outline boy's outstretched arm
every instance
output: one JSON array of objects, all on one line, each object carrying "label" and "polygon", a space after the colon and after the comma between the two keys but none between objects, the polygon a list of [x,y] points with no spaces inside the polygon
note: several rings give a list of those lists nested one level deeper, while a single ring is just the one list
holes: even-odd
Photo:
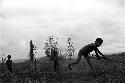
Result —
[{"label": "boy's outstretched arm", "polygon": [[103,56],[104,59],[106,59],[106,58],[98,49],[98,53]]},{"label": "boy's outstretched arm", "polygon": [[96,49],[95,52],[96,55],[95,55],[97,58],[97,60],[100,60],[100,56],[98,55],[98,51]]}]

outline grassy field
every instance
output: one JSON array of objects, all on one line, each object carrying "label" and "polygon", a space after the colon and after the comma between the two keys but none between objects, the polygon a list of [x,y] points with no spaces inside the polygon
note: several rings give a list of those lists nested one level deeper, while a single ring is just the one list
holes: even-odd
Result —
[{"label": "grassy field", "polygon": [[[29,62],[27,61],[20,63],[15,63],[14,66],[14,74],[11,76],[8,75],[10,74],[7,74],[3,77],[0,80],[1,81],[0,83],[2,83],[2,81],[4,81],[3,83],[125,83],[125,53],[118,53],[120,54],[115,54],[109,55],[106,57],[116,60],[121,61],[121,63],[111,62],[102,59],[97,61],[95,57],[91,57],[91,61],[98,75],[97,76],[96,78],[95,75],[94,75],[86,62],[86,61],[83,57],[82,59],[78,65],[76,65],[72,66],[72,70],[68,70],[67,65],[67,64],[72,62],[76,60],[72,59],[66,59],[62,56],[60,56],[60,60],[59,65],[60,63],[59,70],[59,71],[55,73],[53,67],[53,61],[49,60],[48,59],[47,57],[43,57],[38,60],[37,63],[37,69],[35,73],[34,63]],[[3,70],[3,66],[1,63],[0,68],[0,72],[2,76],[3,72],[6,72],[6,69]],[[9,82],[9,81],[13,81],[14,82]]]}]

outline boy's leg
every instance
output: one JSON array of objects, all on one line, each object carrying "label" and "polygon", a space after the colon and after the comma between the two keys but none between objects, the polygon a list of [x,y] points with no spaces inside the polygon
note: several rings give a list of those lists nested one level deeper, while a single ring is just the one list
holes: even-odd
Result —
[{"label": "boy's leg", "polygon": [[72,62],[72,63],[68,65],[68,67],[71,71],[71,66],[75,64],[78,64],[80,61],[82,57],[82,54],[80,53],[78,53],[78,56],[75,62]]},{"label": "boy's leg", "polygon": [[96,73],[92,65],[91,64],[89,55],[87,55],[84,57],[87,61],[87,62],[94,73]]},{"label": "boy's leg", "polygon": [[8,69],[11,74],[12,74],[12,68],[10,66]]}]

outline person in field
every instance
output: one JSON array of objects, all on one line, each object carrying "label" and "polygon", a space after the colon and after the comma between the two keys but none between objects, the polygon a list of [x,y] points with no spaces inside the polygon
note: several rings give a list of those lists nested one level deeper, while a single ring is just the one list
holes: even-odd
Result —
[{"label": "person in field", "polygon": [[103,56],[104,59],[106,57],[99,51],[98,47],[101,46],[102,42],[103,44],[103,40],[101,38],[97,38],[95,42],[87,45],[80,49],[78,55],[78,57],[76,61],[71,63],[72,64],[68,64],[69,71],[70,70],[72,70],[71,66],[75,64],[78,64],[80,61],[82,57],[83,56],[87,61],[87,62],[94,73],[95,73],[95,71],[92,65],[91,66],[90,57],[89,56],[90,52],[95,51],[96,55],[95,55],[97,58],[98,61],[100,59],[100,55],[99,57],[98,53]]},{"label": "person in field", "polygon": [[54,69],[56,73],[58,71],[59,63],[58,56],[58,52],[56,48],[50,50],[53,52],[51,53],[53,58],[52,60],[54,61]]},{"label": "person in field", "polygon": [[8,57],[8,60],[6,62],[7,69],[8,69],[11,74],[12,74],[12,64],[11,55],[6,56]]},{"label": "person in field", "polygon": [[59,65],[58,52],[56,48],[52,48],[51,51],[51,53],[50,53],[48,48],[45,52],[47,56],[49,59],[50,61],[51,59],[54,63],[54,71],[57,72],[58,70]]}]

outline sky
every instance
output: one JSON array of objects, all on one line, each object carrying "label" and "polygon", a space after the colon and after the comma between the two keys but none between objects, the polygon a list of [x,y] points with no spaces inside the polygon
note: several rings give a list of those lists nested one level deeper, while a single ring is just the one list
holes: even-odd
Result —
[{"label": "sky", "polygon": [[13,59],[22,59],[27,58],[29,51],[29,41],[32,39],[37,48],[37,52],[36,57],[40,57],[45,56],[44,51],[44,44],[48,38],[48,36],[52,36],[52,34],[55,38],[59,38],[58,43],[59,41],[59,48],[63,50],[67,50],[67,44],[66,44],[68,36],[69,37],[71,37],[75,47],[76,51],[76,52],[85,45],[94,42],[97,37],[101,37],[104,41],[104,42],[101,47],[99,47],[100,51],[103,53],[111,53],[124,52],[125,50],[125,0],[0,0],[0,54],[1,56],[4,52],[5,55],[11,54]]}]

